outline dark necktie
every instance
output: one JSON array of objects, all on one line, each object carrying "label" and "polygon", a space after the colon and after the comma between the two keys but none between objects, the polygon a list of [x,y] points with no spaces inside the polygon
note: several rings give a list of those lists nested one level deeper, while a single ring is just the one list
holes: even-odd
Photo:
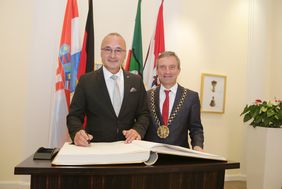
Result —
[{"label": "dark necktie", "polygon": [[165,100],[163,104],[162,112],[162,116],[164,124],[167,126],[169,114],[169,94],[170,90],[164,90],[165,94],[166,95]]}]

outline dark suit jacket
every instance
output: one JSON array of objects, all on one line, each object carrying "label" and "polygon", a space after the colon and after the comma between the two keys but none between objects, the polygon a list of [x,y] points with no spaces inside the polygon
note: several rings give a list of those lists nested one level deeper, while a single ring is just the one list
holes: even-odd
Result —
[{"label": "dark suit jacket", "polygon": [[70,107],[69,113],[67,117],[67,124],[72,141],[73,140],[76,132],[81,130],[85,114],[87,117],[87,124],[85,129],[87,133],[93,135],[93,141],[98,142],[108,142],[121,140],[125,139],[122,133],[123,130],[127,130],[132,128],[136,130],[143,139],[149,124],[149,115],[147,107],[146,92],[141,77],[125,71],[123,71],[124,75],[124,96],[120,112],[118,118],[116,115],[110,99],[104,77],[103,70],[101,67],[99,70],[85,74],[81,77],[74,94]]},{"label": "dark suit jacket", "polygon": [[[164,124],[162,118],[159,106],[159,97],[160,87],[150,90],[147,94],[148,104],[151,116],[149,128],[145,137],[145,140],[181,146],[189,148],[188,137],[188,131],[190,136],[192,146],[198,146],[203,147],[204,138],[203,133],[203,128],[201,123],[200,114],[200,103],[198,93],[184,88],[178,84],[178,87],[173,107],[170,116],[171,122],[168,126],[170,131],[170,133],[168,137],[164,139],[158,137],[157,133],[157,129],[159,126],[157,122],[154,118],[152,110],[152,101],[151,92],[155,93],[154,94],[154,100],[155,104],[154,107],[156,111],[155,116],[156,114],[162,126]],[[177,110],[177,106],[180,102],[184,91],[185,89],[187,92],[186,96],[183,101],[183,105]],[[171,118],[174,117],[174,119]]]}]

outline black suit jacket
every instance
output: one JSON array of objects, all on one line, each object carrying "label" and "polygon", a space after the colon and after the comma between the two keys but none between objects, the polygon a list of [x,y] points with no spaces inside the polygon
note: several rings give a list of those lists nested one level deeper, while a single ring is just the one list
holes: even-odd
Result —
[{"label": "black suit jacket", "polygon": [[136,130],[141,136],[143,139],[149,124],[149,116],[147,107],[146,92],[141,77],[125,71],[123,71],[124,75],[124,97],[118,118],[116,115],[110,99],[104,77],[103,70],[101,67],[99,70],[85,74],[81,77],[74,94],[70,107],[69,113],[67,117],[67,124],[72,141],[73,140],[76,132],[81,130],[85,114],[87,117],[86,132],[94,136],[92,141],[99,142],[108,142],[121,140],[125,139],[122,133],[123,130],[127,130],[132,128]]},{"label": "black suit jacket", "polygon": [[[204,137],[203,132],[203,128],[201,123],[200,112],[200,103],[198,93],[182,87],[183,86],[178,85],[178,87],[173,107],[170,116],[171,121],[168,126],[170,131],[169,137],[163,139],[157,136],[158,121],[154,120],[154,115],[156,115],[161,125],[164,124],[162,118],[159,106],[159,97],[160,87],[150,90],[147,95],[149,110],[150,108],[150,126],[145,137],[145,140],[181,146],[189,148],[188,137],[188,132],[191,140],[191,146],[199,146],[203,148]],[[181,102],[185,89],[186,91],[185,98]],[[154,95],[154,99],[152,99],[152,92]],[[151,110],[156,109],[155,113]],[[181,107],[178,105],[182,103]],[[152,102],[156,102],[153,105]]]}]

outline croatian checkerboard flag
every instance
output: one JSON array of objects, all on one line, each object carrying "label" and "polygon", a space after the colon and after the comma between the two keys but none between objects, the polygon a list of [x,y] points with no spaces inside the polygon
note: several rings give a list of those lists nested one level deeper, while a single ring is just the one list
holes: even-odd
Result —
[{"label": "croatian checkerboard flag", "polygon": [[163,16],[163,4],[164,0],[162,0],[161,4],[159,8],[156,26],[155,31],[151,39],[149,47],[147,53],[146,59],[144,64],[143,77],[144,84],[147,90],[148,90],[157,86],[158,84],[158,79],[156,73],[156,60],[158,56],[161,52],[165,51],[164,29]]},{"label": "croatian checkerboard flag", "polygon": [[58,64],[56,72],[56,79],[54,99],[52,110],[52,116],[50,129],[49,142],[49,147],[61,147],[63,143],[70,140],[66,124],[66,117],[68,113],[72,95],[75,89],[77,80],[77,73],[80,60],[80,52],[81,50],[79,38],[79,20],[78,9],[76,0],[68,0],[65,12],[64,20],[60,43],[58,60]]}]

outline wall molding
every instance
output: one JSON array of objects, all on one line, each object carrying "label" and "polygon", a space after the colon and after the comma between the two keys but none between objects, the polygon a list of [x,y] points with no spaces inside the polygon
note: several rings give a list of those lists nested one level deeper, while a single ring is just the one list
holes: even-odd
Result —
[{"label": "wall molding", "polygon": [[0,181],[0,189],[28,189],[30,188],[30,184],[29,182],[17,181]]},{"label": "wall molding", "polygon": [[246,181],[246,175],[240,174],[226,174],[225,177],[225,181]]}]

